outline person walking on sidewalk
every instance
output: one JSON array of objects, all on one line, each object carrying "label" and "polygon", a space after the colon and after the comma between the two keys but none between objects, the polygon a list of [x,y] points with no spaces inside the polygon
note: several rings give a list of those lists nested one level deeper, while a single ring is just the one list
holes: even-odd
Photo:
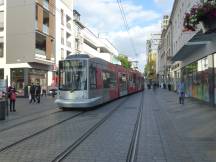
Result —
[{"label": "person walking on sidewalk", "polygon": [[39,83],[38,82],[35,88],[36,96],[37,103],[40,103],[40,99],[41,91],[41,87]]},{"label": "person walking on sidewalk", "polygon": [[10,112],[13,112],[11,111],[15,112],[16,111],[15,106],[16,98],[16,94],[15,83],[12,83],[12,86],[9,86],[8,89],[8,93],[9,95],[8,96],[10,100]]},{"label": "person walking on sidewalk", "polygon": [[179,98],[179,102],[180,104],[184,104],[185,92],[185,85],[183,80],[182,78],[178,85],[178,90]]},{"label": "person walking on sidewalk", "polygon": [[30,99],[29,103],[32,103],[33,100],[35,104],[36,101],[35,98],[35,86],[32,82],[32,84],[30,88]]}]

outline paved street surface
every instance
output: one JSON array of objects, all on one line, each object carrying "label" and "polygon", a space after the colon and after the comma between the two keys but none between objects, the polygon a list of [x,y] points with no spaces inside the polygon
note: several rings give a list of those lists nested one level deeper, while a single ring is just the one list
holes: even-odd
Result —
[{"label": "paved street surface", "polygon": [[[94,111],[62,111],[57,109],[53,98],[42,99],[42,103],[29,105],[27,99],[17,99],[17,112],[10,113],[8,119],[4,121],[0,121],[0,162],[45,162],[53,160],[63,152],[72,146],[73,148],[62,161],[71,162],[125,162],[127,159],[129,147],[130,146],[135,124],[141,103],[143,102],[143,110],[139,137],[135,156],[136,162],[216,162],[216,109],[211,107],[200,101],[190,99],[186,99],[185,105],[179,105],[177,95],[173,92],[168,92],[167,90],[157,89],[156,92],[149,90],[145,90],[142,97],[142,93],[131,95],[102,106]],[[87,135],[85,139],[80,140],[83,135],[101,121],[101,119],[105,119],[97,128]],[[111,114],[105,120],[106,114]],[[73,144],[81,141],[76,145]]]}]

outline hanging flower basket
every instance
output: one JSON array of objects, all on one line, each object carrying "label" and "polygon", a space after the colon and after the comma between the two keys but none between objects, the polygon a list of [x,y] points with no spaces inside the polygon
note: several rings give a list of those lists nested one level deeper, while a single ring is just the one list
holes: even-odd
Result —
[{"label": "hanging flower basket", "polygon": [[185,14],[184,23],[184,30],[182,31],[188,31],[186,30],[194,31],[196,30],[198,25],[200,25],[202,29],[203,33],[212,32],[216,32],[216,3],[214,2],[207,2],[205,3],[196,5],[191,8],[190,12]]}]

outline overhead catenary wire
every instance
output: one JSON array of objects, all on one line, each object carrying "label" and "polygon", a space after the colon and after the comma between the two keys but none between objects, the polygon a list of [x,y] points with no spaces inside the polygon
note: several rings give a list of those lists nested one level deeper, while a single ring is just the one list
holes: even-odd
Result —
[{"label": "overhead catenary wire", "polygon": [[137,51],[136,50],[134,41],[130,34],[130,30],[127,19],[126,15],[124,11],[124,9],[122,5],[121,0],[117,0],[118,7],[119,7],[122,18],[124,24],[129,37],[130,42],[132,49],[136,56],[137,56]]}]

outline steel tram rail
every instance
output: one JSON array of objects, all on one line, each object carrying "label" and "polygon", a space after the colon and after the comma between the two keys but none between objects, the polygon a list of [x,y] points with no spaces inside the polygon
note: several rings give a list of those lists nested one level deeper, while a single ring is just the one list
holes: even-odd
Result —
[{"label": "steel tram rail", "polygon": [[140,133],[141,127],[142,118],[143,108],[143,103],[144,103],[143,99],[144,95],[142,94],[144,94],[142,91],[140,106],[139,105],[139,110],[137,115],[137,119],[135,124],[132,137],[128,152],[126,162],[136,162],[137,158],[136,160],[138,150],[138,146]]},{"label": "steel tram rail", "polygon": [[10,119],[4,122],[6,123],[16,120],[27,117],[31,115],[40,114],[41,113],[48,112],[54,109],[46,108],[48,109],[44,109],[43,111],[37,111],[39,112],[35,111],[37,112],[32,112],[29,114],[22,115],[22,116],[11,119]]},{"label": "steel tram rail", "polygon": [[36,121],[36,120],[45,118],[52,115],[63,111],[59,110],[54,112],[53,112],[49,114],[45,114],[41,116],[33,118],[33,119],[26,120],[19,123],[14,124],[5,128],[0,129],[0,133],[4,132],[11,129],[21,125],[28,124],[30,122]]},{"label": "steel tram rail", "polygon": [[126,97],[125,99],[116,106],[115,107],[112,111],[108,113],[105,117],[98,122],[92,127],[89,129],[79,138],[67,148],[62,152],[54,159],[53,158],[52,162],[60,162],[62,161],[72,153],[70,152],[72,152],[83,142],[103,124],[106,120],[112,116],[112,114],[114,114],[118,109],[127,99]]},{"label": "steel tram rail", "polygon": [[0,153],[4,151],[6,151],[15,146],[23,142],[36,136],[47,131],[52,128],[57,126],[63,123],[79,116],[85,113],[85,111],[81,111],[83,112],[76,113],[76,114],[69,117],[65,119],[50,126],[37,132],[32,134],[32,135],[26,137],[11,144],[2,148],[0,148]]}]

